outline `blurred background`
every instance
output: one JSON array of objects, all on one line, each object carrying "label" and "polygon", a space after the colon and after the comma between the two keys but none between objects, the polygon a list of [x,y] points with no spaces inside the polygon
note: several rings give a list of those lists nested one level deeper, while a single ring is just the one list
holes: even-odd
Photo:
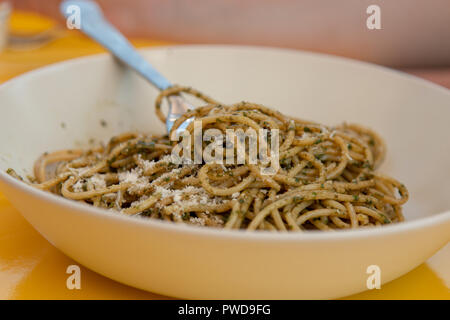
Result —
[{"label": "blurred background", "polygon": [[[272,46],[326,53],[370,62],[398,69],[422,77],[450,89],[450,0],[97,0],[108,19],[138,47],[192,43],[216,43]],[[74,262],[51,245],[34,230],[0,193],[0,239],[0,263],[0,299],[12,297],[26,299],[66,298],[102,299],[141,298],[162,298],[113,282],[83,267],[83,273],[87,283],[96,283],[75,294],[64,286],[66,275],[62,270]],[[102,48],[76,30],[69,30],[59,11],[60,0],[0,0],[0,83],[27,71],[52,63],[81,56],[104,52]],[[400,298],[425,299],[441,299],[449,296],[448,286],[429,268],[449,270],[448,247],[445,254],[437,255],[407,275],[387,285],[381,293],[376,290],[366,292],[352,298],[360,299],[396,299]],[[381,29],[367,29],[367,8],[371,5],[379,5]]]},{"label": "blurred background", "polygon": [[[130,38],[137,47],[166,44],[201,43],[224,43],[283,47],[327,53],[371,62],[403,70],[431,80],[444,86],[450,87],[450,0],[229,0],[97,0],[108,19]],[[0,0],[0,82],[25,71],[53,62],[104,51],[77,31],[68,30],[59,10],[60,0]],[[366,9],[371,5],[379,5],[381,29],[370,30],[365,24],[370,15]]]}]

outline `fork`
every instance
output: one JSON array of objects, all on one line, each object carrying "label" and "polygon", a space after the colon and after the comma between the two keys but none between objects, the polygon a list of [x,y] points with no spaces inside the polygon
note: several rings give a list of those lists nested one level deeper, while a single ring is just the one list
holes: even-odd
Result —
[{"label": "fork", "polygon": [[[161,91],[167,89],[172,86],[171,82],[153,67],[148,61],[144,59],[124,36],[112,25],[105,19],[100,8],[94,1],[86,0],[66,0],[61,3],[60,9],[62,13],[68,20],[77,10],[79,14],[80,30],[89,37],[101,45],[111,53],[121,62],[135,71],[154,86]],[[168,103],[168,113],[166,119],[166,129],[169,134],[175,121],[190,109],[194,107],[179,95],[172,95],[167,97]],[[194,119],[191,118],[186,120],[177,128],[176,132],[177,136],[181,134]]]}]

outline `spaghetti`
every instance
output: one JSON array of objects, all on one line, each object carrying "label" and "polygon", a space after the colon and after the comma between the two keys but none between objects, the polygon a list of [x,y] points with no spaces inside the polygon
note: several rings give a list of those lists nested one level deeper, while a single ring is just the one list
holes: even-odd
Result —
[{"label": "spaghetti", "polygon": [[[203,129],[215,128],[223,132],[227,129],[278,129],[280,141],[279,154],[279,170],[273,175],[261,175],[259,165],[247,163],[236,165],[210,163],[177,165],[171,162],[170,154],[179,142],[171,142],[167,136],[128,132],[112,138],[106,145],[88,150],[64,150],[42,155],[35,163],[33,187],[50,191],[63,197],[95,206],[119,211],[124,214],[141,216],[183,223],[231,229],[290,231],[347,229],[381,225],[403,221],[402,206],[408,199],[408,192],[405,186],[396,180],[377,171],[384,158],[386,150],[383,140],[372,130],[353,124],[345,124],[335,127],[331,127],[286,116],[262,105],[246,102],[229,105],[223,105],[193,89],[184,87],[173,87],[162,92],[156,100],[156,114],[165,124],[165,117],[161,110],[162,101],[170,95],[188,93],[201,99],[207,104],[188,112],[175,122],[172,131],[177,129],[186,119],[193,118],[201,121]],[[192,132],[194,126],[190,125],[187,130]]]}]

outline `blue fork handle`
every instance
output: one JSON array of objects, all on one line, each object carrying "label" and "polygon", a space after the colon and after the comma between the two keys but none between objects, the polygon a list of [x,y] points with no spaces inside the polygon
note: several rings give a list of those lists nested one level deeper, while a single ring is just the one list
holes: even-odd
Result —
[{"label": "blue fork handle", "polygon": [[69,18],[79,10],[79,19],[81,31],[99,43],[109,51],[117,58],[124,63],[139,73],[158,89],[163,90],[173,85],[147,61],[139,54],[126,38],[105,19],[100,8],[95,2],[87,0],[67,0],[61,3],[60,10],[65,17]]}]

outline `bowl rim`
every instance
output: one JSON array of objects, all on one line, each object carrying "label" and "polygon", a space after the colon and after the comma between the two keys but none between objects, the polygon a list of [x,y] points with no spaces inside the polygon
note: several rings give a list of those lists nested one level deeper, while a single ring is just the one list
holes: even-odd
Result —
[{"label": "bowl rim", "polygon": [[[64,206],[84,215],[94,215],[98,218],[118,222],[126,223],[137,227],[156,228],[174,233],[185,233],[189,235],[233,239],[237,240],[241,239],[259,241],[263,240],[278,241],[311,241],[346,240],[354,238],[380,237],[395,233],[401,233],[433,226],[441,223],[450,222],[450,209],[424,217],[380,227],[343,230],[332,232],[311,231],[305,232],[273,232],[260,230],[249,232],[245,230],[231,230],[174,223],[157,219],[151,219],[138,216],[130,216],[114,211],[95,207],[77,202],[33,187],[10,176],[4,171],[0,169],[0,180],[11,187],[17,192],[21,192],[47,202],[64,207]],[[450,90],[444,87],[413,75],[397,70],[367,62],[321,53],[317,53],[293,49],[276,48],[260,46],[226,45],[219,44],[207,45],[202,44],[198,45],[172,45],[140,48],[139,51],[145,52],[171,50],[214,49],[230,50],[234,51],[241,50],[247,51],[252,50],[279,53],[290,53],[314,56],[345,63],[382,71],[389,74],[398,76],[446,94],[450,97]],[[96,60],[112,58],[110,53],[100,53],[56,62],[21,74],[0,84],[0,90],[4,90],[18,82],[28,78],[31,79],[40,74],[82,63],[91,63]]]}]

